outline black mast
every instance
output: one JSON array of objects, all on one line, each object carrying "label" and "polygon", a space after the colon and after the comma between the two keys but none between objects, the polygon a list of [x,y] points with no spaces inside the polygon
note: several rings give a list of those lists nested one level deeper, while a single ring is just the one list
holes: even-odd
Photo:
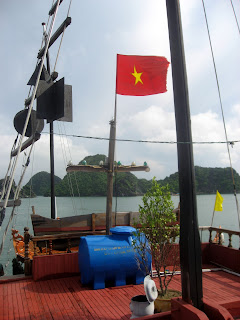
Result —
[{"label": "black mast", "polygon": [[54,136],[53,125],[53,121],[52,121],[48,124],[50,124],[50,163],[51,181],[51,218],[54,219],[56,218],[55,199],[55,194],[54,177]]},{"label": "black mast", "polygon": [[[52,219],[56,219],[55,197],[55,193],[54,176],[54,137],[53,120],[51,120],[49,121],[50,129],[50,176],[51,184],[50,182],[51,188],[51,217]],[[47,65],[47,69],[49,76],[51,73],[50,66],[49,51],[47,51],[46,58]],[[47,35],[45,27],[45,23],[42,23],[44,30],[45,40],[47,43]]]},{"label": "black mast", "polygon": [[170,44],[174,97],[175,111],[177,138],[179,180],[180,200],[180,260],[181,266],[182,294],[183,300],[189,303],[192,301],[194,306],[200,309],[203,309],[202,279],[201,248],[198,225],[197,212],[195,181],[192,140],[189,101],[184,49],[183,41],[179,0],[166,0]]}]

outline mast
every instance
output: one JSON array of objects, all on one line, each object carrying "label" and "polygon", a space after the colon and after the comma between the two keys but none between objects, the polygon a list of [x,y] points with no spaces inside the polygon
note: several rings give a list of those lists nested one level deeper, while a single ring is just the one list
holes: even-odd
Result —
[{"label": "mast", "polygon": [[177,139],[178,163],[179,179],[180,201],[180,261],[181,267],[182,295],[183,299],[190,304],[192,300],[194,306],[203,310],[202,276],[201,253],[201,246],[198,227],[195,179],[192,142],[190,113],[187,78],[183,40],[179,0],[166,0],[170,44],[172,71],[174,97]]},{"label": "mast", "polygon": [[110,230],[112,227],[112,209],[113,189],[113,185],[114,165],[115,145],[116,143],[116,125],[117,105],[117,95],[115,91],[115,99],[114,114],[114,118],[110,123],[110,134],[109,145],[108,164],[107,185],[107,194],[106,215],[106,234],[110,236]]},{"label": "mast", "polygon": [[[50,175],[51,195],[51,217],[52,219],[56,219],[55,197],[55,193],[54,176],[54,133],[53,120],[51,120],[49,121],[50,139]],[[47,51],[46,58],[47,65],[47,69],[49,76],[51,73],[50,66],[49,51],[48,49]],[[46,30],[45,23],[42,23],[43,27],[43,31],[45,39],[45,44],[47,40],[47,35]]]},{"label": "mast", "polygon": [[50,166],[51,184],[51,218],[54,219],[56,218],[55,198],[55,193],[54,176],[54,136],[53,125],[53,121],[52,121],[48,124],[50,124]]},{"label": "mast", "polygon": [[107,194],[106,215],[106,234],[108,235],[110,234],[110,230],[112,226],[112,207],[113,189],[113,185],[114,165],[114,153],[115,149],[116,129],[116,124],[115,120],[111,120],[113,121],[110,121],[110,133],[109,146],[108,163],[107,184]]},{"label": "mast", "polygon": [[[110,123],[110,136],[109,141],[108,160],[107,164],[100,165],[68,165],[66,170],[68,173],[77,171],[84,172],[105,172],[107,175],[107,192],[106,215],[106,234],[108,235],[110,234],[110,230],[112,226],[112,209],[113,187],[113,180],[114,172],[121,172],[142,171],[149,172],[150,169],[145,161],[144,166],[128,165],[129,166],[121,165],[115,165],[114,162],[115,143],[116,139],[116,121],[113,119]],[[115,120],[116,118],[116,111],[115,113]]]}]

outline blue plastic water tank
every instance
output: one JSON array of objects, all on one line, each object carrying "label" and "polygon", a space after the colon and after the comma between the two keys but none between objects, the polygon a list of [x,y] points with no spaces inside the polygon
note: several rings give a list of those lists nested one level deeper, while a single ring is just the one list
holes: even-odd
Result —
[{"label": "blue plastic water tank", "polygon": [[[113,235],[107,236],[102,236],[98,235],[82,237],[80,241],[78,258],[82,284],[93,285],[93,289],[100,289],[105,288],[105,281],[113,281],[115,286],[119,286],[126,285],[126,280],[130,279],[132,283],[137,284],[142,283],[146,274],[138,268],[137,262],[133,248],[132,241],[134,236],[133,234],[136,230],[135,228],[127,226],[118,226],[110,230]],[[151,266],[151,257],[148,253],[149,271]]]}]

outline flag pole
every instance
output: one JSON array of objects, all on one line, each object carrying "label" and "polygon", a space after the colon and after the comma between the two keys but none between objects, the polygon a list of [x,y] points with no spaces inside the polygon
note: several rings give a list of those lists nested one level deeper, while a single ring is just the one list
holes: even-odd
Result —
[{"label": "flag pole", "polygon": [[[213,222],[215,212],[215,210],[214,208],[213,212],[211,224],[211,228],[213,224]],[[213,207],[215,208],[215,206]]]},{"label": "flag pole", "polygon": [[224,200],[220,193],[218,191],[217,189],[215,203],[213,213],[211,225],[211,228],[213,224],[213,220],[215,211],[220,211],[224,210],[222,208],[223,199]]},{"label": "flag pole", "polygon": [[215,202],[213,212],[212,218],[211,225],[212,228],[213,222],[215,212],[217,197],[217,192],[216,194]]},{"label": "flag pole", "polygon": [[[113,120],[110,121],[110,131],[109,144],[108,163],[107,184],[107,195],[106,216],[106,234],[110,236],[110,230],[112,226],[112,209],[113,189],[113,185],[114,165],[115,143],[116,139],[116,125],[117,105],[117,100],[116,87],[115,89],[115,101],[114,112],[114,116]],[[117,69],[116,71],[116,82],[117,80]]]}]

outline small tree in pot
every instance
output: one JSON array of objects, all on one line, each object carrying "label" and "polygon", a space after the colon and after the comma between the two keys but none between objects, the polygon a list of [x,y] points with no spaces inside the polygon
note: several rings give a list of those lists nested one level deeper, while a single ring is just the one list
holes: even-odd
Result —
[{"label": "small tree in pot", "polygon": [[[136,251],[136,257],[139,268],[144,269],[149,274],[151,270],[147,270],[147,257],[146,252],[150,252],[152,256],[153,264],[159,280],[160,291],[159,289],[159,297],[165,297],[168,293],[168,286],[172,279],[177,267],[179,264],[179,250],[178,246],[175,242],[175,240],[179,235],[180,227],[176,220],[176,215],[173,211],[174,207],[168,185],[166,186],[160,186],[154,178],[151,187],[142,198],[143,204],[139,206],[139,216],[138,221],[135,221],[135,226],[137,228],[136,238],[133,243],[134,250]],[[171,270],[167,269],[171,266]]]}]

